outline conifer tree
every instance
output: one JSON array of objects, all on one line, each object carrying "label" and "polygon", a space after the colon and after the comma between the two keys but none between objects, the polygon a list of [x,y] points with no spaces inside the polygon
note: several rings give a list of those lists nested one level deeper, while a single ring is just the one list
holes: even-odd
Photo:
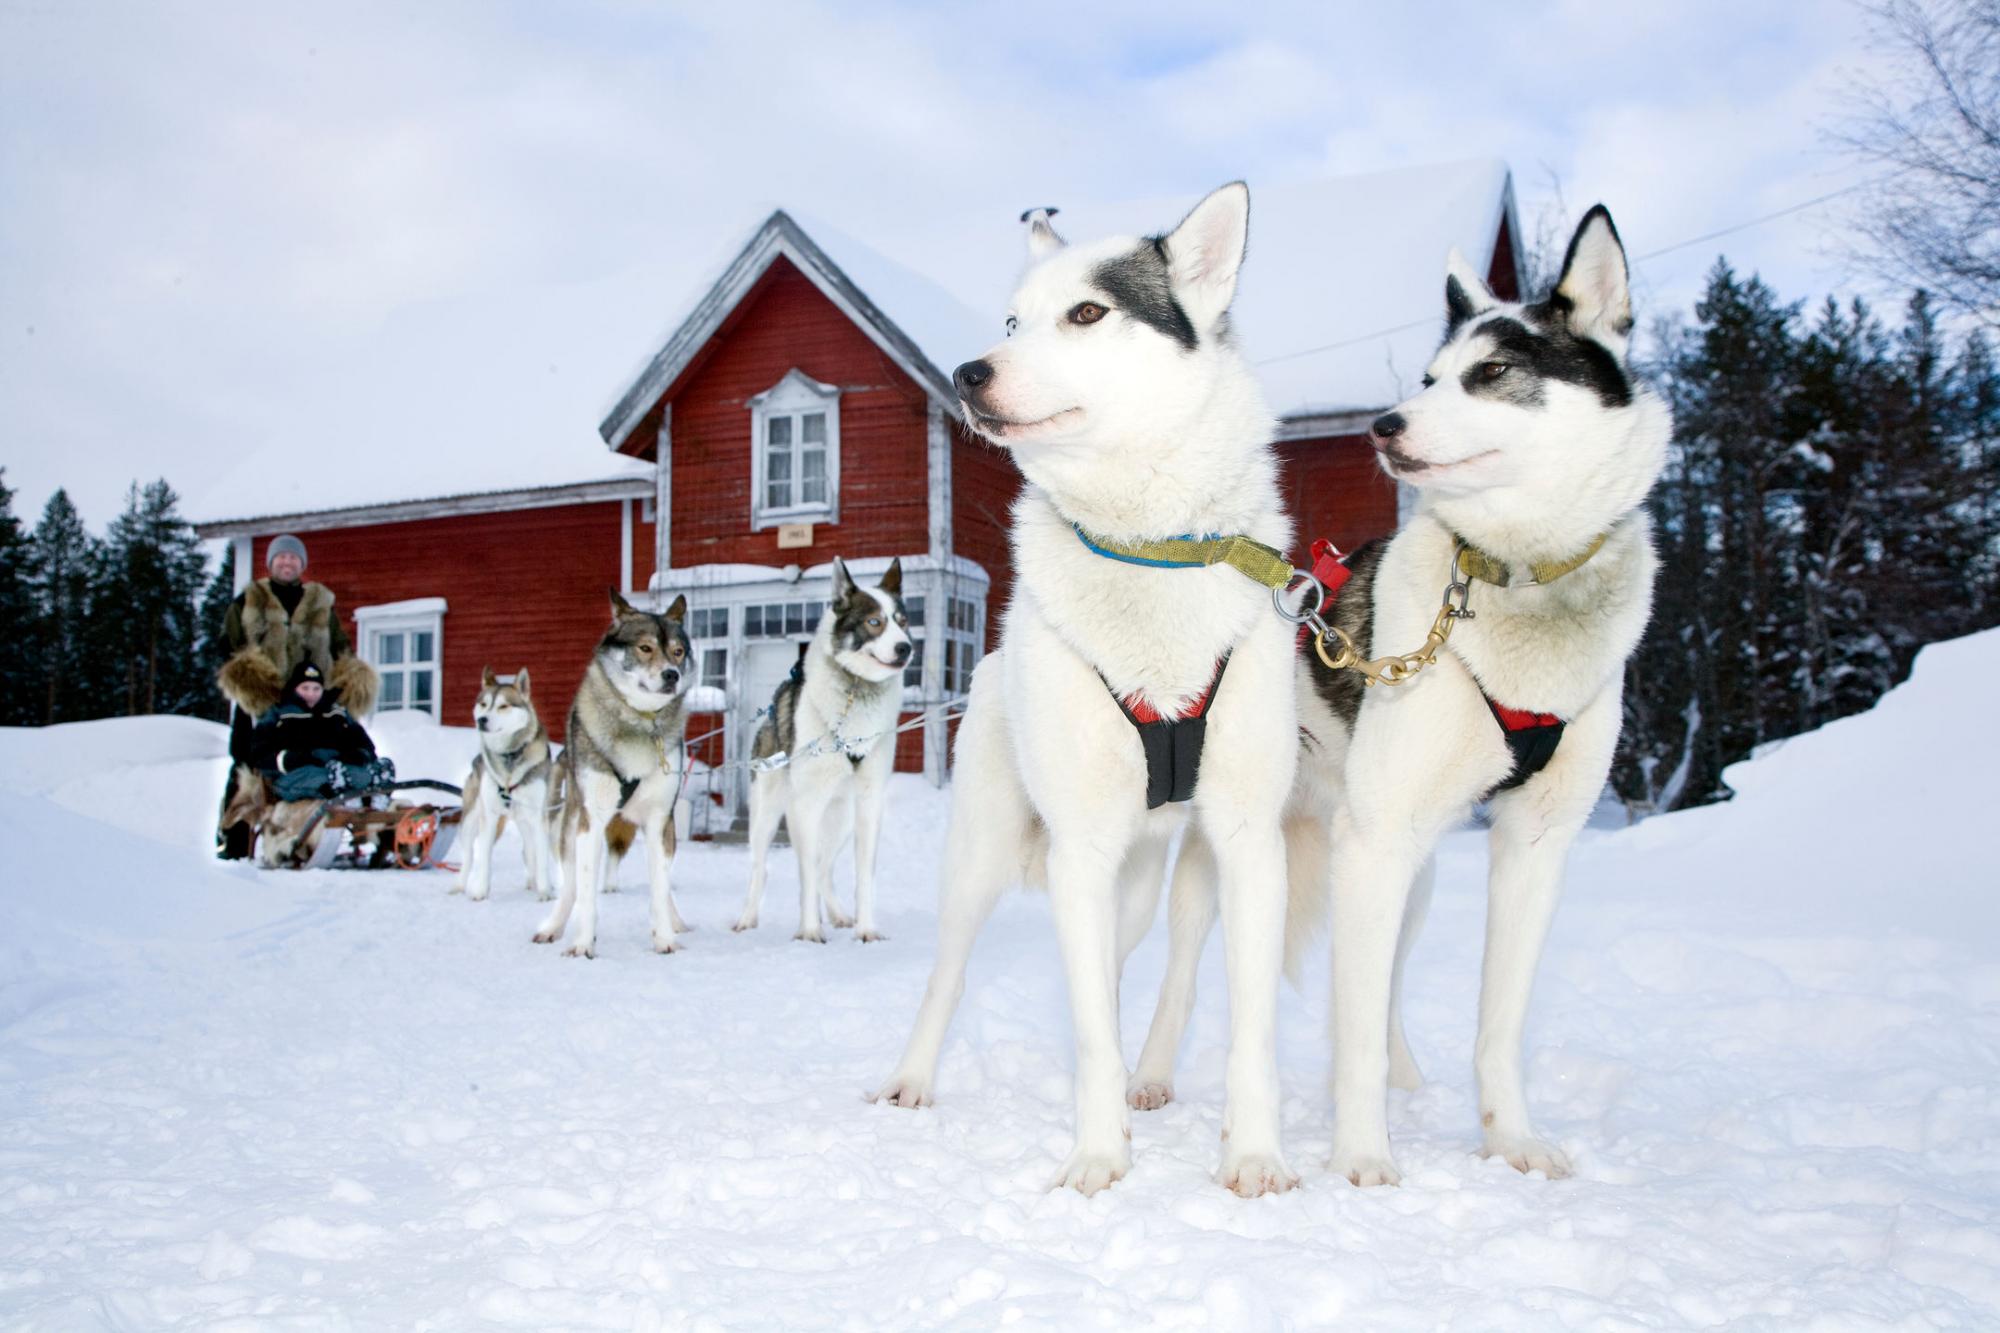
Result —
[{"label": "conifer tree", "polygon": [[34,687],[40,623],[31,588],[31,546],[12,507],[15,493],[5,483],[4,469],[0,469],[0,628],[0,683],[0,725],[22,725],[38,720]]}]

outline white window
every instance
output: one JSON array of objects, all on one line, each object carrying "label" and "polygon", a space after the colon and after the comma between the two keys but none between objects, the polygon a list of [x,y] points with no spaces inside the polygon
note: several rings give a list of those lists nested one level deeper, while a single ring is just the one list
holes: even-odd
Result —
[{"label": "white window", "polygon": [[961,695],[969,689],[972,671],[981,658],[983,607],[980,601],[953,596],[946,597],[946,624],[926,628],[926,598],[920,594],[903,599],[913,643],[912,658],[906,663],[904,678],[906,687],[921,687],[926,639],[935,636],[942,644],[942,689],[947,696]]},{"label": "white window", "polygon": [[837,521],[839,490],[839,388],[818,382],[794,368],[770,389],[749,399],[753,435],[752,526],[755,531],[792,522]]},{"label": "white window", "polygon": [[[694,609],[690,615],[689,631],[700,653],[700,672],[697,684],[719,689],[726,688],[728,668],[729,607]],[[713,647],[704,645],[707,640],[720,640],[725,646]]]},{"label": "white window", "polygon": [[419,711],[435,719],[439,716],[442,664],[442,619],[447,603],[440,597],[358,608],[355,613],[360,656],[376,668],[381,681],[376,706],[378,712]]}]

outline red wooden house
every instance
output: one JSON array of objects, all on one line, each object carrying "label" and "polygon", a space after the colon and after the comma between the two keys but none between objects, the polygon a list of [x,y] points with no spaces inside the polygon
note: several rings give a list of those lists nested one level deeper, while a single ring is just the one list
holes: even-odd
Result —
[{"label": "red wooden house", "polygon": [[[482,666],[533,668],[539,705],[555,733],[607,615],[605,588],[689,600],[712,736],[703,751],[713,762],[746,754],[750,719],[794,661],[828,595],[831,557],[840,554],[864,581],[899,556],[919,652],[905,679],[910,710],[956,696],[993,638],[1009,584],[1004,518],[1019,481],[1007,455],[976,440],[958,422],[949,371],[996,341],[1001,312],[975,313],[940,287],[838,232],[777,211],[765,219],[620,397],[598,430],[611,456],[572,446],[534,460],[530,485],[455,495],[382,469],[377,494],[348,503],[212,519],[199,531],[235,542],[239,583],[261,569],[264,541],[287,530],[306,537],[315,573],[334,587],[356,645],[384,673],[383,709],[412,708],[453,723],[467,719]],[[1502,163],[1476,163],[1258,191],[1235,326],[1281,420],[1277,445],[1300,532],[1350,545],[1393,528],[1399,501],[1362,438],[1368,422],[1420,377],[1441,322],[1443,255],[1455,244],[1511,295],[1518,270],[1511,185]],[[1064,211],[1073,235],[1156,229],[1187,202]],[[947,727],[935,721],[902,736],[898,765],[943,778]],[[741,782],[721,784],[725,810],[733,812]]]}]

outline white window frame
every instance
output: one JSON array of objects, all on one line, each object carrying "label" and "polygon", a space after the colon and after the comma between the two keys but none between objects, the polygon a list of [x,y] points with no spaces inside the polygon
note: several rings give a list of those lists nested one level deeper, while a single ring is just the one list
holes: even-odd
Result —
[{"label": "white window frame", "polygon": [[[435,596],[355,609],[357,654],[380,674],[399,673],[405,680],[401,703],[385,709],[378,691],[377,712],[392,711],[428,716],[433,722],[441,721],[444,648],[441,622],[448,608],[445,598]],[[377,636],[386,633],[408,633],[413,631],[431,633],[434,654],[427,673],[431,680],[431,708],[427,710],[412,704],[408,678],[416,673],[407,661],[389,666],[378,660]]]},{"label": "white window frame", "polygon": [[[840,463],[839,401],[842,391],[835,385],[820,383],[794,367],[769,389],[748,399],[752,434],[752,531],[757,531],[797,522],[838,522]],[[770,422],[781,418],[792,419],[792,457],[796,464],[791,479],[793,502],[781,505],[768,504],[768,446]],[[797,499],[803,489],[803,416],[817,411],[825,414],[826,501],[806,503]]]}]

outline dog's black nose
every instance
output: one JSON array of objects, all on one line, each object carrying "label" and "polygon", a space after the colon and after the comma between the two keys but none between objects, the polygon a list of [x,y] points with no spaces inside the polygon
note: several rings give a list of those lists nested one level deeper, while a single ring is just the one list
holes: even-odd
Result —
[{"label": "dog's black nose", "polygon": [[489,729],[489,723],[490,719],[482,716],[477,721],[477,730],[484,731]]},{"label": "dog's black nose", "polygon": [[1391,412],[1378,417],[1370,427],[1370,436],[1379,441],[1391,440],[1403,433],[1406,427],[1406,421],[1399,413]]},{"label": "dog's black nose", "polygon": [[993,366],[984,360],[976,360],[959,365],[954,373],[953,379],[954,385],[962,396],[969,396],[989,382],[993,374]]},{"label": "dog's black nose", "polygon": [[680,679],[680,673],[674,669],[668,669],[663,674],[663,681],[666,688],[671,689],[677,686]]},{"label": "dog's black nose", "polygon": [[912,653],[912,645],[906,641],[896,645],[894,652],[895,661],[899,665],[906,663]]}]

